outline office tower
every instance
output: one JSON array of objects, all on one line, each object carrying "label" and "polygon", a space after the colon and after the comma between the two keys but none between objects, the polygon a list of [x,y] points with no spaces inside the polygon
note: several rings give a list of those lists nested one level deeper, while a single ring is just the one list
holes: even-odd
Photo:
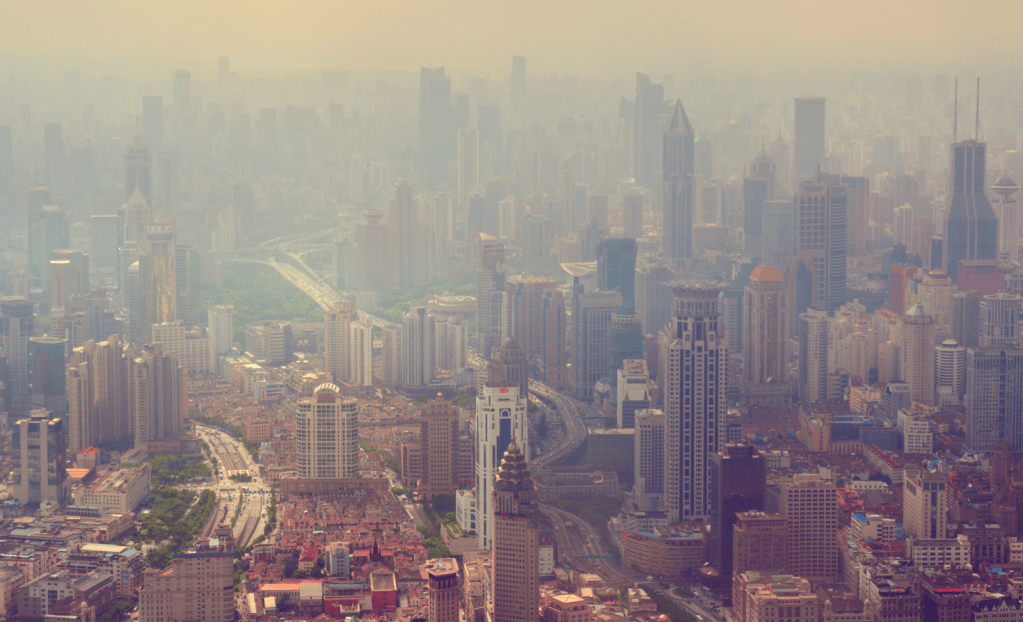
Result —
[{"label": "office tower", "polygon": [[1015,346],[967,348],[966,395],[965,399],[966,421],[966,446],[977,451],[990,451],[997,442],[1008,441],[1016,452],[1023,450],[1023,358],[1023,350]]},{"label": "office tower", "polygon": [[420,148],[424,164],[423,170],[426,177],[433,182],[442,183],[448,181],[448,164],[452,157],[455,137],[452,121],[451,90],[450,77],[446,76],[443,67],[431,68],[421,67],[420,84],[419,116],[420,130]]},{"label": "office tower", "polygon": [[44,409],[35,409],[25,418],[20,419],[15,423],[11,439],[11,445],[14,453],[11,480],[13,495],[21,504],[39,504],[45,502],[63,503],[65,499],[67,428],[65,420]]},{"label": "office tower", "polygon": [[141,246],[144,240],[145,224],[152,222],[150,205],[142,194],[140,188],[138,192],[134,192],[123,207],[124,215],[122,222],[124,228],[122,238],[124,243],[132,243]]},{"label": "office tower", "polygon": [[674,304],[674,299],[672,291],[668,285],[676,277],[676,273],[670,269],[658,258],[644,258],[637,261],[636,268],[636,310],[644,335],[655,335],[668,323]]},{"label": "office tower", "polygon": [[461,601],[461,593],[459,581],[458,563],[450,559],[431,561],[427,573],[429,596],[429,612],[428,621],[433,622],[460,622],[459,605]]},{"label": "office tower", "polygon": [[597,291],[619,291],[622,296],[622,309],[635,309],[635,280],[637,247],[635,238],[613,237],[600,240],[598,247],[596,283]]},{"label": "office tower", "polygon": [[902,519],[906,536],[921,540],[946,540],[948,501],[946,489],[947,477],[943,473],[914,469],[906,471],[905,478],[903,512]]},{"label": "office tower", "polygon": [[397,387],[401,383],[402,365],[402,327],[395,325],[382,326],[381,349],[381,369],[382,379],[385,386],[391,388]]},{"label": "office tower", "polygon": [[317,386],[311,397],[300,398],[297,403],[297,430],[296,437],[297,477],[302,478],[354,478],[358,476],[358,402],[354,399],[341,396],[339,388],[335,385],[327,383]]},{"label": "office tower", "polygon": [[453,495],[458,487],[459,419],[458,407],[451,402],[438,397],[430,400],[421,408],[420,427],[420,441],[423,457],[422,477],[418,489],[425,499],[430,499],[435,495]]},{"label": "office tower", "polygon": [[753,570],[771,570],[784,571],[788,566],[788,552],[789,538],[787,517],[782,514],[771,514],[756,510],[752,510],[737,513],[732,535],[732,565],[733,575]]},{"label": "office tower", "polygon": [[945,389],[958,398],[957,404],[961,402],[966,392],[966,348],[962,347],[953,339],[945,339],[941,344],[935,347],[935,368],[936,388],[939,394]]},{"label": "office tower", "polygon": [[418,239],[416,206],[413,199],[411,187],[408,180],[401,180],[395,186],[394,196],[391,202],[390,223],[392,238],[391,248],[394,255],[395,281],[398,287],[405,290],[409,289],[416,284],[416,264],[419,260],[419,250],[416,243]]},{"label": "office tower", "polygon": [[58,122],[52,122],[44,124],[44,154],[45,180],[48,187],[53,187],[53,168],[56,161],[63,151],[62,130],[62,124]]},{"label": "office tower", "polygon": [[757,266],[750,275],[750,283],[745,287],[742,301],[743,307],[743,348],[744,362],[742,395],[745,402],[758,405],[786,407],[792,402],[788,382],[788,353],[789,303],[783,277],[780,270],[775,267]]},{"label": "office tower", "polygon": [[[542,359],[545,348],[543,323],[535,320],[544,317],[544,294],[548,291],[557,291],[556,284],[551,280],[523,275],[509,277],[506,285],[502,324],[502,340],[514,339],[523,350],[527,361]],[[564,342],[563,338],[559,341]]]},{"label": "office tower", "polygon": [[208,317],[208,333],[210,340],[210,368],[216,372],[219,368],[219,357],[230,352],[234,342],[233,329],[233,305],[219,305],[209,309],[207,313]]},{"label": "office tower", "polygon": [[901,331],[901,341],[899,349],[900,359],[900,369],[902,378],[909,386],[912,401],[931,406],[935,404],[934,386],[935,386],[934,349],[936,327],[933,318],[927,314],[922,304],[918,303],[906,311],[903,317]]},{"label": "office tower", "polygon": [[347,223],[342,222],[341,226],[333,231],[331,247],[331,274],[333,279],[331,285],[338,291],[343,292],[347,290],[356,291],[358,284],[356,274],[356,252],[355,243],[352,232],[348,228]]},{"label": "office tower", "polygon": [[985,171],[986,143],[975,140],[965,140],[951,145],[949,192],[944,225],[945,242],[943,269],[954,282],[958,283],[958,268],[961,261],[970,260],[996,260],[998,251],[998,222],[994,211],[985,194]]},{"label": "office tower", "polygon": [[952,302],[952,298],[955,292],[955,286],[947,275],[938,267],[925,274],[918,275],[908,280],[906,287],[904,304],[907,309],[917,303],[922,304],[926,313],[934,319],[938,331],[945,332],[950,325]]},{"label": "office tower", "polygon": [[148,203],[152,203],[152,158],[151,153],[140,136],[135,136],[132,144],[128,146],[125,156],[125,201],[129,200],[137,188]]},{"label": "office tower", "polygon": [[187,413],[187,375],[175,354],[165,352],[161,343],[143,345],[131,363],[131,389],[135,435],[135,447],[145,449],[148,442],[176,436],[182,430]]},{"label": "office tower", "polygon": [[52,314],[53,309],[63,309],[73,295],[79,294],[80,268],[67,260],[54,260],[49,262],[50,305]]},{"label": "office tower", "polygon": [[524,455],[530,455],[529,428],[527,413],[527,395],[521,393],[517,385],[496,386],[488,381],[476,397],[476,443],[477,532],[480,549],[494,550],[494,504],[490,494],[486,492],[493,487],[500,466],[499,459],[508,450],[513,439],[524,449]]},{"label": "office tower", "polygon": [[885,387],[883,398],[884,404],[884,415],[894,424],[897,420],[899,411],[903,409],[908,409],[911,405],[911,391],[909,385],[904,382],[888,382]]},{"label": "office tower", "polygon": [[142,141],[153,153],[157,153],[164,148],[164,114],[163,97],[159,95],[148,95],[142,97]]},{"label": "office tower", "polygon": [[980,345],[980,331],[981,323],[980,304],[984,295],[977,291],[960,291],[953,294],[951,301],[951,324],[950,329],[951,337],[964,347],[974,347]]},{"label": "office tower", "polygon": [[766,201],[774,199],[775,183],[775,167],[768,154],[762,149],[750,166],[749,176],[743,179],[743,201],[744,211],[743,226],[745,243],[744,254],[754,260],[763,258],[762,242],[763,238],[764,205]]},{"label": "office tower", "polygon": [[478,133],[476,129],[459,129],[457,133],[457,177],[456,182],[458,207],[465,207],[470,191],[482,185],[480,177],[480,166]]},{"label": "office tower", "polygon": [[515,386],[519,388],[521,395],[528,395],[528,367],[524,352],[519,346],[514,339],[510,339],[493,351],[493,356],[487,361],[485,382],[486,386],[503,387]]},{"label": "office tower", "polygon": [[372,356],[372,325],[358,321],[349,324],[349,358],[347,383],[353,386],[372,386],[373,361]]},{"label": "office tower", "polygon": [[565,389],[570,379],[568,372],[568,356],[565,345],[565,336],[568,332],[565,307],[564,294],[558,289],[550,289],[542,292],[540,307],[542,324],[540,335],[542,347],[539,351],[538,358],[530,360],[530,367],[535,369],[539,379],[550,387],[559,390]]},{"label": "office tower", "polygon": [[526,463],[526,459],[513,437],[503,455],[491,493],[494,512],[493,581],[493,622],[537,622],[539,605],[539,540],[538,505],[536,487]]},{"label": "office tower", "polygon": [[33,409],[45,409],[57,417],[65,418],[68,413],[68,402],[65,373],[67,353],[67,342],[63,339],[45,336],[31,337],[28,344],[30,379],[32,389],[31,402]]},{"label": "office tower", "polygon": [[425,306],[415,306],[403,315],[401,348],[402,356],[402,383],[409,387],[419,387],[427,385],[432,381],[434,376],[435,350],[435,323],[433,314],[428,314]]},{"label": "office tower", "polygon": [[121,245],[121,224],[117,215],[93,215],[90,217],[92,232],[92,245],[90,251],[93,264],[96,268],[101,270],[105,269],[109,270],[117,268],[117,255],[118,249]]},{"label": "office tower", "polygon": [[621,368],[617,368],[617,389],[616,420],[618,429],[630,429],[635,427],[635,416],[637,411],[649,409],[651,398],[647,386],[650,376],[645,359],[638,358],[634,359],[623,359]]},{"label": "office tower", "polygon": [[837,176],[817,175],[814,180],[800,183],[797,204],[797,255],[812,266],[813,283],[811,292],[814,306],[826,310],[831,316],[846,300],[846,188],[837,181]]},{"label": "office tower", "polygon": [[598,229],[606,230],[608,227],[608,196],[606,192],[602,190],[596,190],[588,194],[586,208],[586,222],[596,222]]},{"label": "office tower", "polygon": [[[194,325],[190,329],[181,319],[176,321],[159,324],[155,324],[151,327],[153,343],[161,343],[165,352],[176,355],[179,364],[185,372],[203,374],[210,373],[210,341],[208,336],[203,334],[200,328]],[[261,352],[272,351],[272,348],[262,348]],[[272,356],[264,355],[268,362]],[[271,331],[264,331],[264,336]],[[283,332],[279,333],[283,338]]]},{"label": "office tower", "polygon": [[760,264],[766,266],[772,266],[780,269],[785,267],[789,259],[795,255],[795,239],[794,208],[792,199],[776,199],[765,201],[763,205],[761,249],[762,257]]},{"label": "office tower", "polygon": [[0,302],[0,343],[10,369],[9,392],[12,407],[27,412],[30,403],[29,362],[28,353],[29,339],[35,335],[35,319],[32,302],[26,299],[11,297],[1,297]]},{"label": "office tower", "polygon": [[389,292],[395,284],[394,273],[395,262],[391,253],[391,241],[390,228],[382,221],[383,215],[377,208],[364,211],[364,220],[356,223],[357,259],[356,273],[358,286],[366,291]]},{"label": "office tower", "polygon": [[980,302],[980,326],[979,343],[980,347],[1009,347],[1019,345],[1019,334],[1017,330],[1018,319],[1023,301],[1019,295],[1002,292],[985,295]]},{"label": "office tower", "polygon": [[1003,175],[990,188],[997,196],[994,208],[998,218],[999,244],[999,259],[1003,262],[1007,261],[1012,262],[1019,260],[1019,225],[1015,195],[1019,190],[1019,185],[1010,177]]},{"label": "office tower", "polygon": [[159,183],[154,194],[153,206],[166,210],[171,215],[177,214],[178,200],[178,186],[179,178],[178,153],[176,149],[170,148],[165,148],[157,151],[151,151],[155,156],[157,175]]},{"label": "office tower", "polygon": [[69,364],[66,373],[66,384],[68,404],[69,452],[76,454],[83,449],[99,444],[101,436],[100,425],[94,404],[92,374],[87,362],[83,361],[77,365]]},{"label": "office tower", "polygon": [[151,325],[177,320],[177,283],[176,268],[177,262],[175,238],[176,225],[174,221],[170,220],[165,212],[161,211],[154,223],[146,224],[144,238],[138,261],[138,321],[130,317],[134,331],[131,336],[133,343],[149,343],[151,339]]},{"label": "office tower", "polygon": [[488,232],[485,222],[487,216],[486,211],[486,199],[480,191],[476,190],[469,193],[466,199],[465,207],[467,227],[466,231],[468,239],[472,239],[483,232]]},{"label": "office tower", "polygon": [[693,129],[679,99],[677,100],[670,125],[663,134],[662,178],[661,182],[663,223],[663,251],[670,268],[679,271],[684,261],[692,257],[693,199]]},{"label": "office tower", "polygon": [[663,495],[664,491],[665,457],[664,430],[665,420],[663,411],[648,409],[635,412],[634,455],[634,471],[635,485],[638,495],[641,500],[647,497]]},{"label": "office tower", "polygon": [[829,339],[831,320],[823,309],[811,308],[799,316],[799,380],[798,391],[800,400],[806,404],[828,399],[828,376],[830,372]]},{"label": "office tower", "polygon": [[913,206],[907,204],[895,208],[893,211],[894,227],[894,243],[903,245],[908,249],[913,249]]},{"label": "office tower", "polygon": [[200,298],[201,270],[199,250],[194,246],[186,244],[176,244],[174,249],[175,257],[175,278],[177,291],[176,314],[176,319],[182,321],[187,328],[198,324],[200,317]]},{"label": "office tower", "polygon": [[59,249],[66,249],[70,247],[70,227],[66,213],[58,207],[50,205],[42,208],[38,213],[38,219],[31,227],[29,237],[29,259],[33,277],[38,278],[44,291],[49,291],[49,263],[53,256],[53,251]]},{"label": "office tower", "polygon": [[[665,103],[663,86],[659,84],[652,84],[648,75],[636,72],[635,136],[634,152],[635,156],[634,173],[637,185],[652,188],[657,170],[657,148],[662,127],[660,117],[664,113]],[[692,154],[690,141],[689,157]],[[690,160],[690,175],[692,165]]]},{"label": "office tower", "polygon": [[799,474],[781,485],[779,509],[788,519],[789,541],[789,573],[806,579],[812,582],[833,582],[839,570],[836,534],[838,530],[837,509],[837,492],[834,482],[825,480],[814,474]]},{"label": "office tower", "polygon": [[500,114],[500,107],[496,104],[477,104],[477,124],[479,155],[479,163],[478,176],[481,182],[486,182],[496,175],[501,173],[501,157],[503,137]]},{"label": "office tower", "polygon": [[826,153],[825,110],[825,97],[801,97],[795,99],[794,149],[793,176],[794,184],[812,180],[820,172],[827,172],[821,170]]},{"label": "office tower", "polygon": [[477,311],[476,315],[478,340],[477,345],[477,352],[485,358],[489,357],[492,348],[499,345],[501,340],[501,311],[505,286],[504,264],[505,252],[503,243],[496,237],[482,232],[479,237],[479,254],[480,262],[476,272],[476,299]]},{"label": "office tower", "polygon": [[513,127],[518,127],[524,124],[524,102],[526,91],[526,58],[519,56],[513,57],[509,88],[509,106],[512,118]]},{"label": "office tower", "polygon": [[622,199],[622,209],[623,233],[624,237],[638,238],[643,236],[643,201],[642,194],[637,188],[633,188],[626,192]]},{"label": "office tower", "polygon": [[722,450],[711,455],[709,470],[710,522],[709,563],[726,586],[730,585],[733,568],[733,528],[736,523],[736,513],[764,509],[766,489],[766,470],[764,457],[751,446],[740,444],[724,444]]},{"label": "office tower", "polygon": [[355,301],[337,301],[324,314],[324,354],[326,371],[335,383],[346,382],[350,376],[350,367],[352,355],[350,332],[351,325],[358,320],[358,315]]},{"label": "office tower", "polygon": [[571,355],[573,396],[578,400],[591,401],[597,380],[610,378],[609,353],[610,344],[609,332],[612,327],[612,317],[622,305],[622,294],[616,291],[608,292],[584,292],[582,284],[575,284],[572,302],[572,346]]},{"label": "office tower", "polygon": [[713,283],[680,283],[671,286],[675,296],[675,309],[671,321],[660,333],[659,379],[664,393],[665,437],[665,494],[669,523],[708,517],[710,512],[708,474],[709,456],[718,451],[725,427],[728,346],[719,335],[719,297],[724,285]]},{"label": "office tower", "polygon": [[216,529],[212,537],[198,539],[195,545],[174,554],[171,565],[163,570],[146,572],[144,576],[144,583],[139,593],[139,622],[165,622],[169,620],[193,620],[197,622],[231,622],[236,615],[233,588],[235,579],[234,566],[235,553],[231,528],[224,526]]},{"label": "office tower", "polygon": [[8,123],[7,125],[0,125],[0,195],[9,196],[12,190],[13,169],[14,165],[13,154],[13,144],[11,127]]},{"label": "office tower", "polygon": [[468,366],[468,325],[458,317],[440,317],[435,320],[435,369],[444,370],[454,373]]},{"label": "office tower", "polygon": [[551,249],[553,245],[553,233],[551,219],[544,216],[530,215],[523,220],[521,248],[518,254],[521,259],[520,264],[528,271],[539,273],[544,273],[550,270],[552,262]]}]

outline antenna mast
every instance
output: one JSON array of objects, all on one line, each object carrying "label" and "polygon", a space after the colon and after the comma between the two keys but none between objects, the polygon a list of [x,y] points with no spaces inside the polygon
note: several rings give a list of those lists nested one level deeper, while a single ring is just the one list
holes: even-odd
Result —
[{"label": "antenna mast", "polygon": [[957,132],[958,110],[958,77],[955,80],[955,92],[954,115],[953,138],[953,144],[957,142]]}]

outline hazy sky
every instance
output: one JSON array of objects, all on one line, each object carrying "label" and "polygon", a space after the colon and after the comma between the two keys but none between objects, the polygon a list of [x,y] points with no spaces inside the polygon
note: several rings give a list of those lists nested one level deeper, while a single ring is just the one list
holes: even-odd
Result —
[{"label": "hazy sky", "polygon": [[506,75],[513,53],[527,56],[531,73],[577,70],[588,73],[644,70],[654,73],[739,75],[760,73],[875,68],[950,72],[973,69],[982,74],[1003,67],[1018,67],[1023,56],[1023,39],[1019,33],[1022,5],[1008,0],[981,0],[967,3],[944,0],[788,0],[780,3],[751,0],[664,1],[492,0],[418,2],[394,0],[356,2],[337,0],[276,1],[206,0],[0,0],[0,73],[28,77],[36,72],[55,78],[65,69],[129,74],[186,67],[199,79],[216,72],[216,56],[227,55],[242,76],[278,73],[289,68],[443,65]]}]

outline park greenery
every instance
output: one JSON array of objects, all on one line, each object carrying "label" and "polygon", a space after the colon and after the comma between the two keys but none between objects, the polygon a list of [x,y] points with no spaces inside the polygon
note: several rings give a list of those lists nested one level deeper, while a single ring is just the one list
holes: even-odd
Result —
[{"label": "park greenery", "polygon": [[210,490],[203,491],[195,504],[191,505],[196,495],[192,491],[180,490],[160,485],[152,490],[147,502],[150,506],[149,512],[142,515],[139,533],[143,542],[164,542],[164,544],[147,552],[146,561],[149,566],[160,569],[169,566],[174,554],[191,544],[194,538],[202,529],[216,505],[216,494]]},{"label": "park greenery", "polygon": [[154,486],[171,486],[180,485],[195,480],[205,480],[212,476],[212,471],[204,462],[203,455],[199,453],[191,454],[167,453],[154,455],[149,461],[152,469],[152,481]]}]

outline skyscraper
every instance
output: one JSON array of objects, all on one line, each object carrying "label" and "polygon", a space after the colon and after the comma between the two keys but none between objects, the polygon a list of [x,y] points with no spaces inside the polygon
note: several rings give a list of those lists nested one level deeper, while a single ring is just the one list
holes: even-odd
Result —
[{"label": "skyscraper", "polygon": [[12,488],[14,497],[22,504],[38,504],[46,502],[64,503],[65,497],[67,430],[65,420],[44,409],[35,409],[26,417],[17,421],[12,432],[11,443],[13,454]]},{"label": "skyscraper", "polygon": [[709,517],[709,472],[709,456],[717,452],[724,436],[726,407],[728,346],[720,336],[723,327],[719,327],[719,298],[723,285],[716,283],[679,282],[672,286],[675,297],[675,310],[669,324],[660,333],[659,379],[664,391],[665,441],[665,494],[669,523]]},{"label": "skyscraper", "polygon": [[824,310],[831,316],[846,300],[846,188],[838,182],[838,176],[818,175],[812,181],[800,182],[797,207],[797,255],[808,262],[812,269],[813,280],[812,291],[813,305]]},{"label": "skyscraper", "polygon": [[[542,359],[547,345],[544,341],[544,325],[539,319],[544,317],[544,294],[548,291],[557,291],[556,283],[548,279],[524,275],[509,277],[507,281],[504,302],[502,324],[502,340],[514,339],[523,350],[527,361]],[[563,335],[558,341],[563,344],[564,340]]]},{"label": "skyscraper", "polygon": [[814,582],[832,582],[839,571],[836,534],[838,530],[837,507],[837,491],[834,482],[822,479],[817,474],[798,474],[781,485],[779,509],[788,519],[789,543],[789,573]]},{"label": "skyscraper", "polygon": [[527,413],[527,396],[520,393],[517,385],[493,386],[488,381],[476,398],[476,438],[477,444],[476,459],[477,529],[479,548],[494,551],[495,525],[495,503],[488,492],[493,486],[500,466],[499,457],[504,455],[514,439],[524,451],[524,455],[530,455],[529,432]]},{"label": "skyscraper", "polygon": [[179,175],[177,150],[173,148],[165,148],[158,151],[149,151],[155,155],[155,165],[157,173],[158,184],[155,189],[153,205],[166,211],[172,215],[176,214],[178,205],[178,189]]},{"label": "skyscraper", "polygon": [[464,208],[470,192],[474,189],[482,185],[480,177],[480,166],[478,133],[476,129],[459,129],[457,133],[457,178],[456,182],[457,196],[457,206]]},{"label": "skyscraper", "polygon": [[420,149],[424,164],[424,173],[429,180],[442,183],[448,181],[448,164],[453,155],[455,138],[452,121],[451,88],[450,77],[446,76],[443,67],[429,68],[421,67],[420,80],[419,118],[420,130]]},{"label": "skyscraper", "polygon": [[233,305],[219,305],[209,309],[207,313],[208,317],[208,333],[210,340],[210,368],[215,371],[219,371],[218,361],[219,357],[230,352],[234,342],[233,329]]},{"label": "skyscraper", "polygon": [[939,540],[946,539],[948,502],[948,494],[946,490],[947,478],[943,473],[915,469],[906,471],[905,477],[903,511],[903,523],[906,536],[921,540]]},{"label": "skyscraper", "polygon": [[53,169],[56,161],[63,151],[62,128],[62,124],[58,122],[53,122],[44,124],[44,161],[46,186],[53,188]]},{"label": "skyscraper", "polygon": [[788,566],[788,553],[789,539],[787,518],[782,514],[769,514],[761,511],[751,510],[737,514],[733,532],[733,554],[732,563],[733,575],[751,570],[769,570],[784,571]]},{"label": "skyscraper", "polygon": [[577,399],[585,401],[592,400],[595,383],[601,379],[610,379],[609,352],[610,343],[609,334],[612,327],[612,317],[622,305],[622,296],[620,292],[584,292],[582,284],[576,284],[572,300],[572,372],[573,396]]},{"label": "skyscraper", "polygon": [[736,513],[764,509],[766,490],[766,470],[764,458],[751,446],[739,444],[725,444],[721,450],[711,456],[709,472],[710,520],[709,563],[727,587],[731,581],[733,566],[733,527],[736,523]]},{"label": "skyscraper", "polygon": [[439,397],[430,400],[421,408],[420,429],[420,443],[422,448],[423,474],[418,490],[427,500],[438,494],[453,495],[458,486],[459,422],[458,406]]},{"label": "skyscraper", "polygon": [[765,201],[763,206],[761,247],[762,257],[760,264],[766,266],[771,266],[784,269],[789,259],[795,255],[796,249],[795,236],[795,210],[792,199],[775,199]]},{"label": "skyscraper", "polygon": [[636,77],[635,132],[635,166],[634,170],[636,182],[640,186],[652,188],[657,170],[657,154],[658,136],[662,127],[660,119],[665,107],[663,86],[659,84],[652,84],[648,75],[637,72]]},{"label": "skyscraper", "polygon": [[537,622],[539,605],[539,533],[537,492],[524,456],[513,437],[504,453],[491,494],[494,511],[493,582],[493,622]]},{"label": "skyscraper", "polygon": [[157,153],[164,148],[164,114],[163,97],[159,95],[148,95],[142,97],[142,141],[153,153]]},{"label": "skyscraper", "polygon": [[382,221],[384,215],[377,208],[364,211],[364,220],[356,223],[355,236],[357,244],[356,261],[356,278],[360,288],[366,291],[389,292],[395,284],[395,268],[396,262],[391,252],[392,243],[390,227]]},{"label": "skyscraper", "polygon": [[28,341],[35,333],[33,303],[26,299],[11,297],[1,297],[0,302],[0,338],[10,371],[10,399],[13,407],[27,413],[30,399]]},{"label": "skyscraper", "polygon": [[526,90],[526,83],[527,65],[526,58],[521,56],[514,56],[513,59],[509,87],[509,105],[513,127],[517,128],[524,123],[523,112],[524,102]]},{"label": "skyscraper", "polygon": [[427,573],[429,593],[429,622],[459,622],[459,604],[461,600],[461,593],[459,582],[458,564],[454,560],[449,559],[431,560]]},{"label": "skyscraper", "polygon": [[936,389],[940,395],[944,389],[956,397],[957,403],[961,402],[966,392],[966,348],[962,347],[953,339],[945,339],[941,344],[935,347],[935,367]]},{"label": "skyscraper", "polygon": [[793,177],[796,184],[812,180],[818,172],[826,172],[819,169],[823,165],[826,150],[825,113],[825,97],[800,97],[795,99],[795,123]]},{"label": "skyscraper", "polygon": [[402,289],[409,289],[416,284],[416,262],[419,261],[418,237],[416,206],[412,194],[412,190],[408,180],[401,180],[395,186],[395,192],[391,202],[390,225],[392,237],[391,248],[394,256],[395,278],[398,287]]},{"label": "skyscraper", "polygon": [[638,238],[643,235],[643,202],[642,193],[637,189],[633,188],[626,192],[622,199],[622,207],[623,233],[625,237]]},{"label": "skyscraper", "polygon": [[38,211],[36,220],[30,228],[29,237],[29,259],[32,276],[38,279],[43,291],[49,291],[49,263],[53,258],[53,251],[60,249],[67,249],[70,245],[70,228],[67,214],[57,206],[47,205]]},{"label": "skyscraper", "polygon": [[162,209],[155,222],[144,225],[144,236],[138,261],[138,322],[131,321],[136,330],[132,334],[133,344],[150,342],[152,325],[177,320],[177,286],[176,267],[177,263],[175,238],[176,230],[176,222],[170,219]]},{"label": "skyscraper", "polygon": [[829,363],[830,319],[824,310],[816,308],[809,308],[806,313],[799,315],[799,377],[798,392],[800,400],[807,404],[828,399],[828,376],[830,372]]},{"label": "skyscraper", "polygon": [[979,346],[984,347],[1009,347],[1018,345],[1020,336],[1017,327],[1023,299],[1018,295],[1005,292],[985,295],[980,302],[980,325]]},{"label": "skyscraper", "polygon": [[297,474],[298,478],[353,478],[358,476],[358,402],[354,399],[341,396],[338,387],[332,384],[322,384],[315,389],[311,397],[300,398],[297,403],[297,425],[296,440]]},{"label": "skyscraper", "polygon": [[635,280],[637,248],[635,239],[626,237],[612,237],[601,239],[598,246],[596,285],[597,291],[617,291],[622,294],[622,309],[635,309]]},{"label": "skyscraper", "polygon": [[488,358],[493,347],[500,345],[501,337],[501,311],[505,286],[504,262],[505,258],[505,250],[502,241],[491,234],[481,233],[479,237],[479,254],[480,262],[476,272],[476,299],[477,311],[476,315],[478,340],[477,351],[483,358]]},{"label": "skyscraper", "polygon": [[759,405],[786,407],[791,403],[791,397],[788,382],[788,319],[789,305],[783,277],[780,270],[775,267],[757,266],[752,272],[743,296],[743,353],[745,358],[742,393],[745,402]]},{"label": "skyscraper", "polygon": [[135,447],[145,449],[149,441],[158,440],[174,436],[182,430],[187,412],[187,375],[175,354],[164,352],[161,343],[143,345],[131,363],[131,389],[135,436]]},{"label": "skyscraper", "polygon": [[421,387],[426,385],[434,379],[435,348],[434,315],[427,313],[426,306],[415,306],[403,315],[402,324],[401,358],[402,368],[402,383],[409,387]]},{"label": "skyscraper", "polygon": [[991,451],[998,442],[1008,442],[1015,453],[1023,450],[1023,349],[1016,344],[1016,316],[1020,308],[1020,297],[1000,292],[996,294],[984,296],[980,304],[980,346],[967,348],[965,409],[966,413],[966,445],[975,451]]},{"label": "skyscraper", "polygon": [[1015,195],[1019,190],[1019,185],[1010,177],[1003,175],[990,188],[998,197],[995,207],[998,219],[999,241],[999,259],[1003,261],[1017,261],[1019,257],[1019,236],[1020,230]]},{"label": "skyscraper", "polygon": [[[640,499],[652,496],[656,498],[664,493],[665,454],[664,431],[665,421],[663,411],[649,409],[636,411],[634,429],[634,470],[635,486]],[[655,508],[658,503],[651,503]]]},{"label": "skyscraper", "polygon": [[966,260],[996,260],[998,251],[998,221],[985,192],[986,143],[974,139],[951,144],[949,192],[944,224],[945,244],[943,256],[944,270],[954,282],[958,282],[958,267],[960,262]]},{"label": "skyscraper", "polygon": [[980,310],[980,303],[984,296],[978,291],[960,291],[953,294],[951,299],[950,326],[951,337],[957,341],[960,345],[967,348],[979,345],[981,321]]},{"label": "skyscraper", "polygon": [[663,233],[663,247],[665,257],[671,269],[679,270],[685,260],[692,257],[693,201],[693,129],[682,105],[678,99],[669,126],[663,133],[662,186]]},{"label": "skyscraper", "polygon": [[351,354],[350,325],[358,320],[358,315],[355,301],[337,301],[324,314],[324,353],[326,370],[335,383],[347,382],[350,375]]},{"label": "skyscraper", "polygon": [[934,348],[936,327],[933,318],[926,313],[922,304],[918,303],[906,311],[903,317],[901,331],[901,341],[899,349],[900,359],[900,370],[902,378],[910,387],[912,401],[931,406],[935,405],[935,367]]},{"label": "skyscraper", "polygon": [[31,402],[34,409],[42,408],[49,411],[58,417],[65,418],[68,413],[68,403],[66,379],[66,362],[67,340],[46,336],[29,338],[30,379],[32,388]]},{"label": "skyscraper", "polygon": [[195,545],[174,554],[170,566],[162,570],[144,573],[144,584],[139,592],[139,622],[165,622],[169,619],[190,620],[197,622],[231,622],[236,614],[233,599],[230,595],[234,582],[234,543],[231,529],[225,526],[214,529],[213,537],[198,539]]},{"label": "skyscraper", "polygon": [[372,354],[372,324],[368,324],[361,321],[357,321],[350,324],[349,329],[349,353],[348,376],[345,381],[352,386],[372,386],[373,359]]},{"label": "skyscraper", "polygon": [[135,424],[133,414],[131,376],[132,352],[125,348],[118,335],[111,335],[107,340],[98,342],[86,341],[84,345],[73,350],[68,360],[67,384],[69,401],[70,450],[74,452],[107,441],[132,437]]},{"label": "skyscraper", "polygon": [[518,345],[514,339],[509,339],[495,351],[493,357],[487,361],[485,385],[497,387],[508,387],[515,386],[519,388],[521,395],[528,395],[528,367],[524,352]]},{"label": "skyscraper", "polygon": [[152,155],[140,136],[135,136],[132,144],[128,146],[125,156],[125,200],[129,200],[137,187],[147,202],[152,203]]},{"label": "skyscraper", "polygon": [[769,155],[762,149],[750,166],[749,176],[743,179],[743,200],[744,212],[743,227],[745,244],[744,253],[755,260],[763,258],[762,242],[763,236],[764,202],[774,199],[775,181],[775,169]]}]

